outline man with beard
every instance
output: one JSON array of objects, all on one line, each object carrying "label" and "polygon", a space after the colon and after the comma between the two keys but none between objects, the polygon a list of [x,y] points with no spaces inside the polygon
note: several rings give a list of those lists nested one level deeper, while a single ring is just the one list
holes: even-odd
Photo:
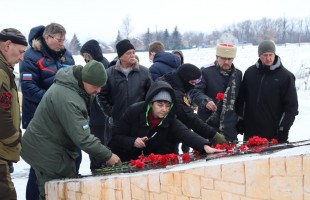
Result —
[{"label": "man with beard", "polygon": [[[238,119],[235,110],[235,106],[242,78],[242,72],[234,66],[233,61],[236,56],[237,48],[231,44],[218,44],[216,48],[216,61],[211,65],[202,67],[202,77],[201,82],[197,84],[190,94],[191,99],[198,105],[198,116],[208,124],[224,134],[225,138],[229,141],[236,141],[238,132],[236,127]],[[216,96],[221,93],[225,95],[222,101],[216,101]]]}]

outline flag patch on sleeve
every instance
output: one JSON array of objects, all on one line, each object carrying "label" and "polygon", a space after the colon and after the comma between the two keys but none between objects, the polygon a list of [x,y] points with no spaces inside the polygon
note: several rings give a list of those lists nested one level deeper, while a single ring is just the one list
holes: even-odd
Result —
[{"label": "flag patch on sleeve", "polygon": [[32,80],[32,74],[23,74],[22,77],[23,77],[22,80]]},{"label": "flag patch on sleeve", "polygon": [[89,125],[87,124],[83,124],[82,126],[83,130],[87,130],[89,127]]}]

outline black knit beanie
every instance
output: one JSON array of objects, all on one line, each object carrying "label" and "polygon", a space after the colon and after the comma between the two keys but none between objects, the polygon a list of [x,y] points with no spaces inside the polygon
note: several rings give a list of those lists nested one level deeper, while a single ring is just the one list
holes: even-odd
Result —
[{"label": "black knit beanie", "polygon": [[0,41],[5,41],[10,40],[13,42],[11,43],[19,44],[24,46],[28,46],[28,44],[25,36],[18,30],[14,28],[5,28],[7,29],[3,29],[0,33]]},{"label": "black knit beanie", "polygon": [[95,59],[97,61],[101,62],[103,58],[101,47],[99,45],[98,41],[97,41],[93,39],[88,41],[81,47],[81,48],[80,52],[83,53],[87,53],[91,55],[93,59]]},{"label": "black knit beanie", "polygon": [[107,74],[105,69],[102,63],[94,60],[92,60],[89,62],[83,67],[82,72],[82,80],[85,82],[90,84],[94,86],[100,87],[106,84],[107,80]]},{"label": "black knit beanie", "polygon": [[116,48],[118,56],[119,59],[123,54],[129,50],[134,49],[135,49],[133,45],[132,45],[128,39],[123,39],[125,40],[122,40],[116,44]]},{"label": "black knit beanie", "polygon": [[196,66],[192,64],[187,63],[182,65],[177,69],[177,73],[179,74],[180,78],[187,82],[187,81],[199,79],[201,75],[201,70]]},{"label": "black knit beanie", "polygon": [[275,43],[271,40],[266,40],[262,42],[261,42],[258,47],[258,54],[259,56],[264,53],[269,52],[275,53],[276,51]]}]

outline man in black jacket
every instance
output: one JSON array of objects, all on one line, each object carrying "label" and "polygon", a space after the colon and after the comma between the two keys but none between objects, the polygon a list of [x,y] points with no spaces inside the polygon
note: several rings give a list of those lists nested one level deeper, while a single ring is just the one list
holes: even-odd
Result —
[{"label": "man in black jacket", "polygon": [[[152,80],[147,67],[138,64],[135,55],[135,47],[126,39],[119,42],[116,46],[118,57],[119,58],[114,66],[112,66],[107,69],[108,79],[107,84],[103,87],[101,91],[97,97],[101,107],[103,111],[109,118],[108,126],[110,127],[109,131],[111,132],[114,125],[116,125],[127,108],[132,104],[144,100],[147,92],[152,82]],[[113,133],[109,133],[110,137]],[[112,138],[108,138],[109,141]]]},{"label": "man in black jacket", "polygon": [[257,62],[246,70],[243,78],[238,101],[238,111],[240,115],[244,117],[243,126],[244,140],[248,140],[251,136],[258,136],[270,139],[274,138],[281,142],[287,142],[289,131],[298,113],[298,102],[294,75],[283,66],[280,58],[276,53],[275,42],[267,40],[260,43],[258,47],[258,54],[259,58]]}]

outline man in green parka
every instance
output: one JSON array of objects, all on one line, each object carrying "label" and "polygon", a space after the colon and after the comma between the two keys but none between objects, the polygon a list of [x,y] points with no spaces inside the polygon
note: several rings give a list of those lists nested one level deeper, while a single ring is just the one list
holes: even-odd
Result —
[{"label": "man in green parka", "polygon": [[76,152],[76,146],[97,159],[105,161],[110,165],[117,164],[121,162],[118,156],[114,154],[107,148],[101,144],[100,140],[90,133],[90,129],[88,123],[90,96],[100,92],[101,88],[107,82],[107,75],[103,65],[99,62],[92,60],[84,66],[73,66],[59,70],[55,77],[55,81],[45,94],[38,107],[32,120],[22,138],[22,143],[23,147],[21,153],[22,158],[34,168],[38,180],[38,184],[40,195],[40,199],[45,199],[45,195],[44,186],[46,182],[51,180],[75,176],[75,159],[78,155]]}]

